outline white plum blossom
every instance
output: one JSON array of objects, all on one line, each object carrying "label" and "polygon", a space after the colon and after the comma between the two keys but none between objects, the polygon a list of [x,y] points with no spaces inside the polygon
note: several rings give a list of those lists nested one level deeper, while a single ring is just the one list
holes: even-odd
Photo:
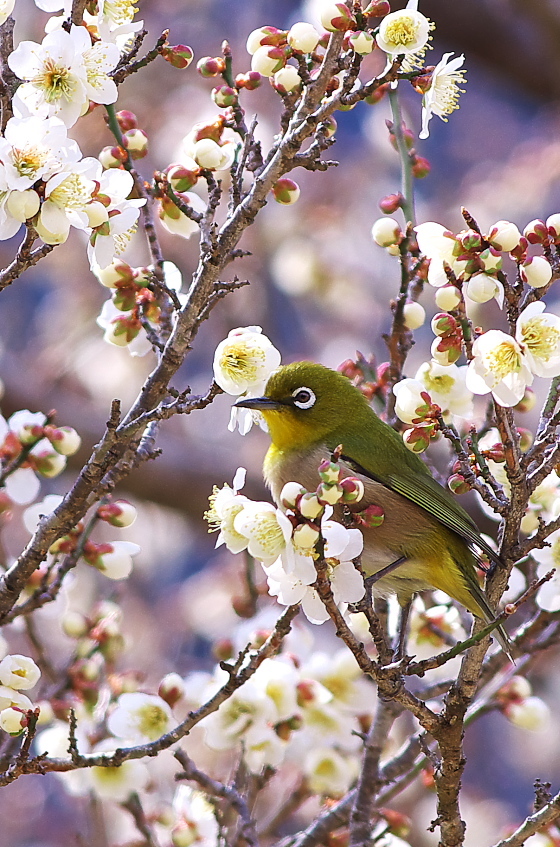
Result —
[{"label": "white plum blossom", "polygon": [[[178,235],[187,239],[199,231],[199,227],[198,223],[190,218],[183,212],[169,198],[165,197],[160,201],[158,209],[158,218],[165,229],[170,233],[174,235]],[[187,194],[184,193],[180,195],[183,202],[189,206],[197,213],[204,213],[206,209],[206,204],[196,193],[191,191]]]},{"label": "white plum blossom", "polygon": [[10,686],[0,685],[0,711],[10,708],[17,708],[26,711],[34,708],[30,699],[20,691]]},{"label": "white plum blossom", "polygon": [[255,684],[259,686],[273,702],[276,708],[276,722],[290,719],[299,711],[297,700],[297,685],[299,681],[300,675],[292,661],[280,656],[273,659],[269,658],[263,661],[252,678]]},{"label": "white plum blossom", "polygon": [[281,554],[292,536],[292,525],[289,519],[281,510],[266,502],[256,502],[248,500],[234,518],[233,527],[236,533],[248,539],[247,549],[250,555],[266,564],[272,564]]},{"label": "white plum blossom", "polygon": [[560,318],[554,314],[544,313],[545,305],[541,300],[528,305],[520,315],[517,323],[516,338],[523,350],[529,368],[536,375],[543,377],[553,377],[560,374]]},{"label": "white plum blossom", "polygon": [[458,366],[454,364],[443,366],[433,359],[422,364],[415,375],[415,379],[423,384],[425,389],[429,394],[433,402],[440,406],[444,415],[450,414],[463,418],[471,418],[473,414],[473,395],[466,385],[467,366]]},{"label": "white plum blossom", "polygon": [[101,40],[115,42],[122,50],[133,33],[143,29],[143,20],[136,21],[132,20],[137,11],[136,5],[139,0],[98,0],[98,12],[92,21],[97,27]]},{"label": "white plum blossom", "polygon": [[36,531],[40,520],[42,516],[49,515],[59,506],[63,499],[61,495],[48,495],[40,501],[28,507],[23,514],[23,523],[28,532],[32,534]]},{"label": "white plum blossom", "polygon": [[427,44],[432,26],[430,20],[417,11],[418,0],[409,0],[405,9],[390,13],[383,18],[376,37],[377,44],[382,50],[390,55],[414,54],[420,52]]},{"label": "white plum blossom", "polygon": [[202,724],[205,729],[205,741],[212,749],[219,750],[229,749],[238,745],[242,738],[244,739],[249,729],[255,729],[259,727],[264,729],[277,720],[277,710],[274,702],[266,693],[253,679],[249,679],[245,684],[220,705],[219,709],[203,720]]},{"label": "white plum blossom", "polygon": [[[88,769],[87,773],[92,791],[100,798],[118,803],[123,803],[135,792],[140,792],[146,788],[151,779],[149,770],[143,761],[131,759],[115,767],[105,767],[97,766]],[[111,740],[109,750],[106,742],[96,746],[93,753],[106,753],[110,755],[115,750],[117,745]]]},{"label": "white plum blossom", "polygon": [[[270,592],[283,606],[301,602],[303,611],[312,623],[319,624],[327,620],[329,615],[318,594],[312,586],[317,576],[312,556],[302,554],[292,544],[288,544],[285,551],[279,559],[271,565],[264,567]],[[336,521],[324,520],[322,524],[322,532],[325,542],[324,556],[328,566],[328,573],[335,602],[345,608],[348,603],[358,602],[363,596],[365,589],[363,579],[352,563],[361,554],[363,547],[363,535],[358,529],[347,529]]]},{"label": "white plum blossom", "polygon": [[458,86],[466,82],[464,75],[465,71],[460,69],[464,61],[464,54],[450,60],[454,53],[446,53],[432,71],[430,85],[423,95],[422,106],[422,128],[418,138],[423,139],[429,137],[429,123],[433,115],[437,115],[442,121],[447,121],[447,116],[459,108],[458,103],[459,95],[465,91]]},{"label": "white plum blossom", "polygon": [[438,223],[432,222],[426,222],[415,227],[417,239],[420,250],[430,261],[428,272],[428,283],[437,288],[448,285],[449,281],[444,269],[444,262],[451,267],[456,276],[461,276],[467,263],[456,258],[462,251],[458,241],[453,233]]},{"label": "white plum blossom", "polygon": [[310,788],[315,794],[337,797],[344,795],[349,789],[357,774],[357,764],[353,758],[343,756],[331,747],[316,747],[308,752],[303,763],[303,770]]},{"label": "white plum blossom", "polygon": [[[202,793],[184,784],[179,784],[174,796],[172,806],[175,817],[175,823],[172,830],[173,843],[178,844],[187,843],[202,847],[218,847],[219,828],[216,818],[214,808]],[[186,835],[184,843],[181,837],[183,831]]]},{"label": "white plum blossom", "polygon": [[14,113],[20,118],[35,114],[41,117],[56,115],[70,128],[87,107],[86,73],[83,52],[86,47],[91,48],[91,40],[88,32],[82,27],[72,27],[70,32],[60,29],[46,35],[41,44],[30,41],[22,41],[9,57],[8,62],[11,69],[22,81],[13,98]]},{"label": "white plum blossom", "polygon": [[152,346],[143,327],[138,324],[138,332],[131,338],[125,334],[119,335],[114,333],[115,327],[119,320],[130,318],[130,312],[123,311],[118,309],[110,297],[103,305],[101,312],[95,321],[104,331],[104,341],[113,345],[127,348],[131,356],[136,357],[142,357],[152,350]]},{"label": "white plum blossom", "polygon": [[372,707],[374,692],[372,685],[364,678],[354,657],[348,650],[343,649],[331,654],[320,652],[313,652],[308,661],[303,664],[300,671],[303,678],[310,678],[319,682],[332,696],[331,702],[344,712],[357,715],[367,713]]},{"label": "white plum blossom", "polygon": [[12,13],[15,5],[15,0],[1,0],[0,5],[0,25],[2,25]]},{"label": "white plum blossom", "polygon": [[[114,81],[108,75],[116,66],[120,59],[120,51],[116,44],[105,42],[101,40],[91,45],[89,34],[85,28],[77,27],[87,34],[87,41],[84,40],[83,57],[85,69],[85,88],[87,96],[92,102],[102,104],[111,104],[117,101],[118,95],[117,87]],[[89,46],[86,42],[90,41]]]},{"label": "white plum blossom", "polygon": [[249,542],[247,536],[238,532],[233,525],[236,517],[250,501],[243,495],[239,494],[245,483],[246,469],[239,468],[234,477],[232,487],[226,484],[221,489],[215,488],[209,499],[210,508],[204,515],[209,524],[209,532],[219,530],[219,535],[216,542],[216,548],[224,543],[231,552],[237,553],[246,549]]},{"label": "white plum blossom", "polygon": [[473,275],[469,279],[466,286],[466,294],[469,299],[480,304],[485,303],[493,299],[495,299],[499,307],[503,307],[505,293],[503,285],[497,278],[489,274],[481,272]]},{"label": "white plum blossom", "polygon": [[41,118],[34,115],[26,118],[13,117],[8,121],[4,134],[0,139],[0,160],[4,167],[4,176],[7,188],[19,192],[32,187],[37,180],[42,179],[46,181],[52,176],[67,165],[76,163],[81,157],[81,152],[76,142],[68,138],[66,125],[58,117]]},{"label": "white plum blossom", "polygon": [[557,530],[547,537],[548,546],[531,551],[533,556],[539,564],[537,571],[537,577],[542,579],[551,569],[555,571],[553,577],[542,585],[536,596],[537,604],[546,611],[553,612],[560,610],[560,530]]},{"label": "white plum blossom", "polygon": [[50,243],[49,236],[53,237],[55,243],[66,240],[71,226],[86,231],[89,226],[88,207],[91,202],[101,174],[101,166],[98,160],[93,158],[87,158],[75,164],[70,165],[50,178],[45,184],[45,200],[41,207],[37,229],[42,239]]},{"label": "white plum blossom", "polygon": [[0,683],[4,686],[18,690],[27,690],[35,686],[41,675],[40,669],[32,659],[26,656],[17,654],[12,654],[4,657],[0,662]]},{"label": "white plum blossom", "polygon": [[514,338],[499,330],[489,330],[474,341],[473,348],[474,359],[469,363],[466,378],[467,388],[474,393],[483,395],[491,392],[498,403],[509,408],[519,402],[524,395],[526,387],[532,384],[533,378],[528,362],[519,343]]},{"label": "white plum blossom", "polygon": [[[103,220],[97,225],[93,226],[88,245],[88,257],[92,268],[97,267],[102,270],[112,264],[118,255],[123,252],[136,228],[136,224],[141,208],[145,203],[145,199],[127,199],[134,186],[133,176],[127,171],[118,169],[110,169],[103,172],[98,181],[99,186],[93,201],[86,210],[89,214],[92,204],[101,207]],[[87,220],[92,223],[91,214]]]},{"label": "white plum blossom", "polygon": [[116,708],[110,714],[107,721],[108,730],[114,735],[135,743],[142,743],[156,740],[170,730],[173,720],[172,712],[168,704],[160,696],[136,692],[122,694],[118,699]]}]

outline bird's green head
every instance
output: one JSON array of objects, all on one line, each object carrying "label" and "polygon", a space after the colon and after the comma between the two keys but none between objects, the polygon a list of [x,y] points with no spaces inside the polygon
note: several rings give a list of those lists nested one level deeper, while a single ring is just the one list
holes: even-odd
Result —
[{"label": "bird's green head", "polygon": [[363,395],[345,376],[322,365],[310,362],[298,362],[280,367],[270,376],[263,397],[240,400],[235,404],[240,407],[254,409],[262,413],[268,426],[273,445],[280,450],[301,449],[325,440],[329,434],[343,431],[369,407]]}]

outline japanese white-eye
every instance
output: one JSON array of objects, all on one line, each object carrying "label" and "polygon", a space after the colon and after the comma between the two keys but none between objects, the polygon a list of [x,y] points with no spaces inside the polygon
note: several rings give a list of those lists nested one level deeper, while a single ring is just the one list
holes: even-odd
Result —
[{"label": "japanese white-eye", "polygon": [[[368,576],[387,570],[373,585],[374,594],[384,596],[395,592],[402,606],[406,605],[415,593],[427,588],[440,589],[483,620],[490,622],[495,616],[477,579],[476,566],[482,552],[492,561],[499,562],[498,556],[481,536],[476,525],[450,492],[439,484],[419,457],[407,449],[398,433],[378,417],[361,392],[343,375],[316,363],[300,362],[280,367],[269,377],[264,396],[237,401],[237,406],[257,410],[264,416],[271,438],[271,444],[264,461],[264,477],[277,504],[284,484],[293,480],[313,492],[319,483],[318,467],[341,444],[343,449],[339,461],[344,476],[357,476],[364,484],[365,494],[361,502],[350,505],[355,512],[373,504],[383,509],[384,519],[378,527],[362,527],[365,542],[360,564]],[[501,628],[495,633],[507,650],[507,636]]]}]

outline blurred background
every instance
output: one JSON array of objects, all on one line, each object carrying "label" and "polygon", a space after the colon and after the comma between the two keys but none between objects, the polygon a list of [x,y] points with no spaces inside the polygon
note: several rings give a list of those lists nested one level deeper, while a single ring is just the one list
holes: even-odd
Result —
[{"label": "blurred background", "polygon": [[[280,350],[285,363],[307,357],[335,368],[358,350],[382,363],[387,355],[382,335],[390,328],[389,299],[398,293],[399,265],[370,239],[371,224],[380,216],[378,200],[400,189],[399,162],[387,135],[388,102],[337,114],[337,142],[327,155],[341,164],[325,173],[294,172],[303,193],[292,208],[269,203],[240,244],[253,254],[227,270],[252,284],[220,302],[203,326],[174,386],[204,393],[212,379],[214,347],[235,327],[258,324]],[[419,9],[437,23],[429,62],[436,64],[444,52],[465,53],[468,83],[457,110],[446,125],[433,117],[430,138],[416,147],[432,164],[431,174],[416,183],[418,221],[436,220],[454,231],[462,228],[461,205],[466,207],[485,231],[498,219],[512,220],[522,229],[528,221],[560,212],[560,6],[556,0],[528,4],[520,0],[421,0]],[[230,632],[236,621],[230,596],[240,589],[239,563],[221,547],[217,552],[202,517],[212,486],[230,482],[239,464],[249,468],[248,495],[265,498],[260,469],[268,438],[254,429],[246,438],[227,430],[231,399],[222,395],[205,411],[165,422],[159,433],[163,456],[134,472],[119,493],[136,504],[141,516],[134,526],[117,534],[143,546],[132,579],[123,587],[83,569],[70,595],[77,608],[86,611],[98,596],[123,598],[127,649],[122,668],[142,668],[148,688],[170,669],[183,673],[212,664],[210,644]],[[18,409],[57,410],[57,422],[76,427],[84,442],[65,475],[44,484],[43,493],[64,493],[103,431],[113,397],[127,409],[153,365],[151,354],[141,359],[104,343],[95,320],[107,295],[90,271],[81,234],[73,232],[71,239],[2,293],[0,313],[0,375],[7,386],[1,409],[5,417]],[[122,84],[117,108],[134,110],[150,141],[150,154],[137,165],[145,178],[180,158],[180,142],[194,124],[219,113],[209,97],[214,81],[199,77],[194,64],[204,55],[218,55],[224,37],[232,47],[235,73],[248,71],[251,62],[244,46],[250,30],[265,24],[286,28],[298,20],[316,21],[318,3],[224,0],[140,0],[139,13],[149,32],[144,45],[149,48],[164,28],[170,28],[170,43],[190,44],[196,61],[182,72],[160,59]],[[557,785],[560,773],[560,719],[543,735],[517,729],[493,713],[469,729],[464,816],[470,824],[468,847],[485,847],[529,811],[535,776]],[[23,779],[0,793],[0,814],[6,822],[5,845],[32,847],[77,844],[82,800],[61,797],[55,778]],[[248,118],[258,114],[257,134],[266,150],[277,130],[281,102],[266,80],[258,90],[241,95]],[[436,844],[438,838],[425,830],[435,815],[433,797],[413,788],[400,805],[415,817],[410,842],[414,847]],[[165,257],[181,268],[186,288],[198,257],[197,239],[186,240],[159,230]],[[71,130],[86,155],[97,155],[111,140],[99,108]],[[41,40],[47,17],[30,0],[16,0],[16,40]],[[547,654],[534,668],[535,690],[553,706],[558,700],[560,678]],[[10,564],[28,538],[17,509],[3,528],[4,558]],[[59,665],[72,647],[53,633],[56,613],[45,611],[39,623]],[[429,355],[430,320],[417,334],[406,370],[409,377]],[[420,126],[420,97],[402,84],[403,105],[408,125],[417,134]],[[499,312],[487,303],[476,318],[484,326],[498,326]],[[139,236],[127,258],[135,266],[150,261]],[[0,243],[0,266],[12,261],[19,237]],[[363,79],[380,71],[383,59],[373,53],[364,63]],[[496,531],[472,502],[473,514],[487,532]],[[23,636],[14,625],[7,636],[25,652]],[[430,290],[421,297],[429,317],[436,311]],[[14,822],[6,810],[15,803],[23,811]],[[537,378],[535,387],[542,400],[546,382]],[[548,298],[550,311],[560,308],[552,291]],[[56,795],[56,815],[49,814]]]}]

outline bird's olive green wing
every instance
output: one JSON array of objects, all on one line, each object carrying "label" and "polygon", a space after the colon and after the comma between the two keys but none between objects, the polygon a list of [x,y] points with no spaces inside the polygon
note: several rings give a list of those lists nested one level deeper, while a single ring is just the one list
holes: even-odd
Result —
[{"label": "bird's olive green wing", "polygon": [[498,555],[480,535],[479,531],[472,519],[452,497],[428,473],[423,473],[412,475],[402,473],[397,475],[389,473],[382,478],[357,463],[348,457],[342,456],[343,460],[362,474],[382,484],[416,504],[432,515],[444,525],[455,532],[466,540],[468,544],[474,545],[485,553],[493,562],[500,563],[500,559]]}]

